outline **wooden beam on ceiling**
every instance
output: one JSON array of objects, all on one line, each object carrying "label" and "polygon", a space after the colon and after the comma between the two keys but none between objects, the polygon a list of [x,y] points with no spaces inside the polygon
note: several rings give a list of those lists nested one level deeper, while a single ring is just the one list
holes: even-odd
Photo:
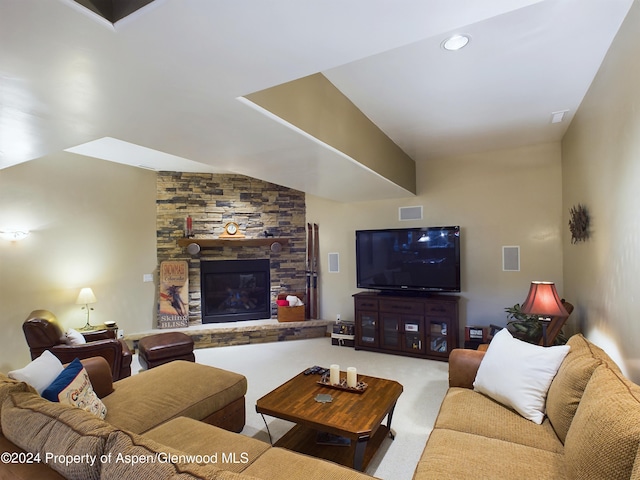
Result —
[{"label": "wooden beam on ceiling", "polygon": [[74,0],[75,2],[101,16],[110,22],[115,23],[141,8],[153,2],[155,0]]}]

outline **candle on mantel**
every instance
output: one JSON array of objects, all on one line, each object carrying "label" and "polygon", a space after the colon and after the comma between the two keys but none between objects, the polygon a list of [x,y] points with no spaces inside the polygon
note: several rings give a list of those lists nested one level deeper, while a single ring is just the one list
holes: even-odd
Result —
[{"label": "candle on mantel", "polygon": [[335,364],[331,364],[333,365],[330,365],[330,384],[335,385],[340,383],[340,369],[339,365]]},{"label": "candle on mantel", "polygon": [[347,370],[347,386],[351,388],[355,388],[357,384],[357,369],[354,367],[348,367]]}]

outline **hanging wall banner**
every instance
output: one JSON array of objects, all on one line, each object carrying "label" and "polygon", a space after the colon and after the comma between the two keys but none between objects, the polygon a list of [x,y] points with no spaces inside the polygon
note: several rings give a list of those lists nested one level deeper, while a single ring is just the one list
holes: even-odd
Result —
[{"label": "hanging wall banner", "polygon": [[188,302],[189,292],[188,265],[187,261],[162,261],[160,267],[160,288],[158,318],[158,328],[170,328],[187,327],[189,323],[189,307]]}]

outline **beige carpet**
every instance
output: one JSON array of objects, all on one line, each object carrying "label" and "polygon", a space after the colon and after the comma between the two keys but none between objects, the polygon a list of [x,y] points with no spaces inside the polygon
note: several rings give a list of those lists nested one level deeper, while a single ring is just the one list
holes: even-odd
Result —
[{"label": "beige carpet", "polygon": [[[195,350],[197,362],[241,373],[248,378],[247,407],[247,422],[242,434],[268,442],[268,437],[262,417],[254,409],[256,400],[290,378],[312,365],[328,366],[333,363],[339,364],[343,370],[352,365],[362,374],[396,380],[403,385],[404,391],[398,401],[393,417],[392,428],[396,434],[395,441],[387,438],[366,470],[368,474],[387,480],[410,480],[436,418],[440,404],[447,388],[448,363],[369,352],[356,351],[352,348],[333,346],[329,338],[303,340]],[[283,420],[266,417],[274,442],[293,425]],[[135,355],[132,366],[134,372],[140,369]]]}]

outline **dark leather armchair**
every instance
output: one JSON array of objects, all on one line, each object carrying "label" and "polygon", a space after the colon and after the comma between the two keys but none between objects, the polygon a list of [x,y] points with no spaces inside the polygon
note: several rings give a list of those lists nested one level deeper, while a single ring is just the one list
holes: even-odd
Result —
[{"label": "dark leather armchair", "polygon": [[63,339],[64,333],[54,314],[46,310],[34,310],[23,323],[23,329],[25,337],[30,349],[32,359],[39,357],[45,350],[49,350],[63,363],[69,363],[76,358],[83,359],[97,356],[105,358],[111,369],[114,381],[127,377],[131,375],[131,368],[132,354],[127,344],[122,340],[116,339],[115,331],[107,330],[102,330],[86,332],[81,332],[88,343],[77,345],[67,345]]}]

